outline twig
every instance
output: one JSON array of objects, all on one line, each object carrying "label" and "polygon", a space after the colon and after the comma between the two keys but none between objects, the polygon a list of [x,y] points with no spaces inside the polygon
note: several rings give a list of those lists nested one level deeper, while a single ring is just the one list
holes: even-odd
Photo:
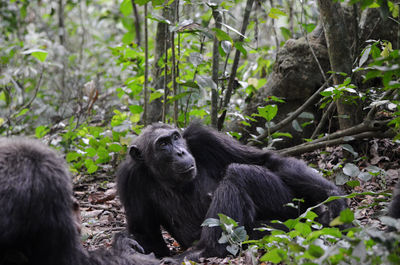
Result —
[{"label": "twig", "polygon": [[[313,57],[321,73],[321,74],[325,81],[326,83],[327,79],[325,73],[325,72],[322,67],[314,51],[314,50],[311,45],[308,38],[308,35],[304,30],[302,26],[300,28],[305,37],[305,39],[311,51]],[[304,1],[301,1],[301,7],[302,11],[301,16],[301,22],[303,25],[303,21],[304,7]],[[304,24],[306,24],[305,22]]]},{"label": "twig", "polygon": [[326,122],[326,121],[331,113],[336,109],[336,102],[334,101],[332,101],[326,110],[321,119],[318,125],[314,131],[311,137],[311,139],[315,139],[315,137],[319,134]]},{"label": "twig", "polygon": [[270,128],[269,132],[265,132],[257,137],[256,138],[255,140],[258,141],[262,140],[264,138],[269,136],[269,134],[273,133],[283,128],[284,127],[296,118],[309,106],[319,97],[321,90],[322,92],[325,88],[329,83],[329,82],[332,78],[332,76],[330,76],[326,81],[309,99],[301,106],[294,112],[289,116],[271,128]]}]

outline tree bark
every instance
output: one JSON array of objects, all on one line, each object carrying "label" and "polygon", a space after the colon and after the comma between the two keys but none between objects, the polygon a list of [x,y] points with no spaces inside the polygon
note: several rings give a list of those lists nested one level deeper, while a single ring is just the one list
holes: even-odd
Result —
[{"label": "tree bark", "polygon": [[[157,26],[156,38],[155,43],[155,59],[152,68],[152,72],[153,82],[152,87],[156,90],[165,89],[165,84],[169,83],[171,77],[164,74],[164,67],[160,67],[158,64],[159,60],[165,56],[165,52],[171,47],[171,43],[165,39],[170,39],[169,35],[170,35],[168,27],[166,23],[159,22]],[[150,124],[162,120],[163,111],[159,111],[164,108],[162,102],[163,98],[161,97],[150,102],[148,107],[147,124]],[[175,3],[171,3],[167,8],[163,8],[162,16],[170,21],[175,21],[174,17],[176,13],[175,9],[176,7]],[[166,111],[165,115],[167,115],[168,110],[168,106],[166,106]]]},{"label": "tree bark", "polygon": [[[219,95],[218,91],[218,87],[219,61],[219,47],[220,43],[216,35],[214,37],[213,49],[212,70],[212,79],[216,85],[216,88],[212,88],[211,93],[211,125],[213,128],[217,128],[218,124],[218,99]],[[213,11],[213,15],[215,22],[215,28],[220,29],[221,29],[222,16],[218,10],[214,9]]]},{"label": "tree bark", "polygon": [[[323,26],[327,45],[329,58],[332,71],[337,73],[339,72],[346,73],[349,78],[351,76],[352,68],[351,44],[350,42],[346,24],[342,9],[339,2],[334,2],[331,0],[318,0],[321,21]],[[359,104],[355,105],[345,101],[344,99],[340,99],[336,102],[337,108],[339,125],[341,129],[349,128],[357,124],[360,119],[360,112],[356,111]],[[338,74],[334,74],[334,84],[337,85],[342,84],[346,77]]]}]

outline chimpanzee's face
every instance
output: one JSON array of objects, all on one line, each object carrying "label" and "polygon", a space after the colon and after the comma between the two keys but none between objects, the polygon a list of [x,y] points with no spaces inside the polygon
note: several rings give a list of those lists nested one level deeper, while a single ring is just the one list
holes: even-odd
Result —
[{"label": "chimpanzee's face", "polygon": [[197,173],[195,159],[189,151],[185,140],[177,129],[168,126],[167,128],[156,128],[151,131],[147,130],[139,136],[139,142],[144,140],[147,144],[147,146],[143,148],[132,146],[130,152],[131,156],[137,158],[139,153],[141,156],[142,160],[148,167],[158,181],[169,184],[173,186],[193,180]]}]

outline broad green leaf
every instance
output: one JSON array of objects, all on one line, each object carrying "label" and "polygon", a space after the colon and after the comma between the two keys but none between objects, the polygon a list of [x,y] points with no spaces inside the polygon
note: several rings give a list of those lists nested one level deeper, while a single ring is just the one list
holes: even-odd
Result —
[{"label": "broad green leaf", "polygon": [[130,15],[131,14],[133,9],[131,0],[123,0],[123,1],[120,6],[120,10],[123,15],[126,16]]},{"label": "broad green leaf", "polygon": [[297,120],[298,119],[296,119],[292,121],[292,126],[296,131],[301,132],[303,131],[303,129]]},{"label": "broad green leaf", "polygon": [[300,222],[295,225],[294,229],[299,232],[305,237],[312,232],[310,225],[303,223]]},{"label": "broad green leaf", "polygon": [[358,167],[354,164],[350,163],[346,163],[344,167],[343,168],[343,173],[347,175],[348,176],[353,177],[357,177],[360,173],[360,171]]},{"label": "broad green leaf", "polygon": [[260,258],[260,261],[268,261],[277,264],[283,261],[284,260],[286,260],[287,254],[287,253],[285,250],[277,248],[270,250]]},{"label": "broad green leaf", "polygon": [[348,208],[346,209],[342,211],[341,210],[340,217],[340,221],[344,223],[352,223],[354,219],[354,213]]},{"label": "broad green leaf", "polygon": [[310,245],[307,251],[310,255],[316,258],[317,258],[321,257],[324,253],[325,252],[321,247],[314,245]]},{"label": "broad green leaf", "polygon": [[88,173],[91,174],[97,171],[98,167],[93,161],[92,159],[86,159],[84,163],[86,168],[87,168]]},{"label": "broad green leaf", "polygon": [[235,48],[240,51],[243,55],[244,56],[246,57],[247,55],[247,51],[243,46],[243,42],[235,42],[234,45]]},{"label": "broad green leaf", "polygon": [[138,105],[130,105],[129,108],[131,113],[134,114],[139,114],[143,112],[143,107]]},{"label": "broad green leaf", "polygon": [[239,251],[239,247],[236,245],[228,245],[226,248],[226,250],[230,253],[235,256],[238,252]]},{"label": "broad green leaf", "polygon": [[269,12],[268,16],[274,19],[278,19],[281,16],[286,16],[286,13],[285,13],[279,9],[277,8],[271,8],[270,12]]},{"label": "broad green leaf", "polygon": [[122,146],[119,144],[114,143],[109,146],[109,150],[116,153],[121,151],[122,150]]},{"label": "broad green leaf", "polygon": [[277,105],[267,105],[263,107],[258,107],[258,114],[254,114],[251,116],[257,116],[261,117],[265,119],[269,122],[270,121],[276,116],[278,109]]},{"label": "broad green leaf", "polygon": [[[44,137],[50,130],[47,126],[38,126],[35,130],[35,136],[39,139]],[[0,124],[1,126],[1,121]]]},{"label": "broad green leaf", "polygon": [[86,149],[85,148],[86,155],[90,157],[92,157],[96,156],[97,152],[95,148],[91,147],[90,147]]},{"label": "broad green leaf", "polygon": [[81,154],[77,152],[70,152],[69,153],[68,152],[66,156],[66,160],[69,164],[70,163],[74,161],[77,161],[81,156],[82,158],[82,154]]},{"label": "broad green leaf", "polygon": [[217,28],[213,28],[212,30],[216,33],[216,36],[219,41],[228,41],[232,43],[233,43],[232,39],[231,38],[228,33],[227,33],[222,30]]},{"label": "broad green leaf", "polygon": [[153,92],[150,94],[149,102],[151,103],[154,100],[159,98],[163,96],[164,94],[162,90],[158,90]]},{"label": "broad green leaf", "polygon": [[223,224],[234,225],[232,226],[236,227],[238,226],[237,222],[228,216],[227,216],[223,214],[219,213],[218,215],[221,223]]}]

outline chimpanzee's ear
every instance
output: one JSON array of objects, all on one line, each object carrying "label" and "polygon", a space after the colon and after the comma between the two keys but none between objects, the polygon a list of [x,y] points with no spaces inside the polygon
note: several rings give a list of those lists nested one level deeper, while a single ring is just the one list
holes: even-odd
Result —
[{"label": "chimpanzee's ear", "polygon": [[143,158],[141,152],[137,146],[136,145],[132,145],[129,149],[129,154],[133,160],[137,161],[140,162],[138,161],[143,161]]}]

